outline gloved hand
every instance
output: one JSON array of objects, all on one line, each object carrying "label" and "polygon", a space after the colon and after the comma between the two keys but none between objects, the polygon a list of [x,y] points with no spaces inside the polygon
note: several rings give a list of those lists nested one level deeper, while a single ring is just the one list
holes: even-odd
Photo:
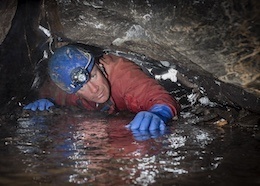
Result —
[{"label": "gloved hand", "polygon": [[148,111],[142,111],[138,113],[135,117],[129,124],[127,127],[131,129],[132,131],[135,130],[151,130],[149,131],[156,130],[165,130],[166,124],[173,116],[171,109],[167,106],[162,104],[156,104]]},{"label": "gloved hand", "polygon": [[54,102],[53,104],[50,100],[46,99],[40,99],[27,105],[22,108],[28,110],[36,111],[37,109],[41,111],[48,110],[50,109],[50,107],[54,106]]}]

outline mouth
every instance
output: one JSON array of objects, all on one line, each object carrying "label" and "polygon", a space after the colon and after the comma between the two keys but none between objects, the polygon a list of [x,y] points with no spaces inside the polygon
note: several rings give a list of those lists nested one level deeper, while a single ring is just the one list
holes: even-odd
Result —
[{"label": "mouth", "polygon": [[101,99],[103,96],[103,91],[96,97],[99,99]]}]

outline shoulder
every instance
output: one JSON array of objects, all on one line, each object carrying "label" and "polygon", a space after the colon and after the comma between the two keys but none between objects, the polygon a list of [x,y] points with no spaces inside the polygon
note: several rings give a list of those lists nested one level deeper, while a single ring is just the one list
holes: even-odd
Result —
[{"label": "shoulder", "polygon": [[125,58],[111,54],[107,54],[103,55],[100,59],[100,63],[109,65],[109,64],[113,63],[111,64],[126,62],[130,62],[134,63],[133,62]]},{"label": "shoulder", "polygon": [[123,71],[135,68],[139,69],[140,67],[134,63],[134,62],[127,59],[123,57],[118,56],[111,54],[105,54],[107,55],[103,55],[99,60],[99,62],[103,65],[105,69],[108,74],[112,73],[112,71],[116,70],[118,74],[121,71]]}]

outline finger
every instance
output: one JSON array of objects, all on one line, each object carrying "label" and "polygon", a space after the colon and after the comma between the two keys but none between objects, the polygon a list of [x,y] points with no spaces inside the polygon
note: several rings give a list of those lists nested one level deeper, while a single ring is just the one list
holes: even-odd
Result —
[{"label": "finger", "polygon": [[[160,130],[159,133],[160,131],[160,135],[164,135],[168,133],[169,131],[168,132],[166,125],[164,130]],[[170,133],[169,132],[169,134],[170,134]]]},{"label": "finger", "polygon": [[142,121],[144,116],[143,117],[144,113],[143,112],[139,112],[135,117],[130,123],[130,129],[133,130],[138,130]]},{"label": "finger", "polygon": [[42,101],[40,101],[38,105],[38,109],[41,111],[45,110],[45,108],[46,102]]},{"label": "finger", "polygon": [[159,130],[150,130],[151,138],[159,138],[157,137],[161,136],[161,134]]},{"label": "finger", "polygon": [[141,123],[140,122],[140,126],[139,129],[142,130],[148,130],[153,116],[152,115],[151,113],[146,113],[145,112],[144,117]]},{"label": "finger", "polygon": [[32,104],[32,103],[29,104],[23,107],[23,109],[29,110],[30,108],[31,110]]},{"label": "finger", "polygon": [[153,116],[149,127],[149,130],[158,130],[161,122],[162,120],[157,116]]},{"label": "finger", "polygon": [[46,109],[49,110],[50,108],[51,107],[55,105],[51,102],[49,100],[46,105]]},{"label": "finger", "polygon": [[32,103],[31,109],[32,111],[36,111],[38,107],[38,102],[33,102],[35,103]]},{"label": "finger", "polygon": [[166,129],[166,125],[163,120],[162,122],[161,120],[159,128],[161,131],[165,131]]}]

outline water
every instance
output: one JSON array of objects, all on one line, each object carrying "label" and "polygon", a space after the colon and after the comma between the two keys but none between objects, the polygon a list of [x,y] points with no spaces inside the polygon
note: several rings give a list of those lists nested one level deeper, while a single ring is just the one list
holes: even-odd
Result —
[{"label": "water", "polygon": [[58,114],[32,114],[28,116],[22,116],[15,120],[11,120],[7,123],[3,121],[0,126],[0,185],[89,185],[119,186],[124,185],[199,185],[260,185],[260,174],[259,142],[252,137],[252,131],[230,126],[220,127],[209,125],[194,125],[182,119],[173,122],[165,134],[134,134],[142,138],[135,138],[130,130],[124,128],[135,115],[124,113],[111,116],[103,116],[97,113],[75,112],[64,111]]}]

